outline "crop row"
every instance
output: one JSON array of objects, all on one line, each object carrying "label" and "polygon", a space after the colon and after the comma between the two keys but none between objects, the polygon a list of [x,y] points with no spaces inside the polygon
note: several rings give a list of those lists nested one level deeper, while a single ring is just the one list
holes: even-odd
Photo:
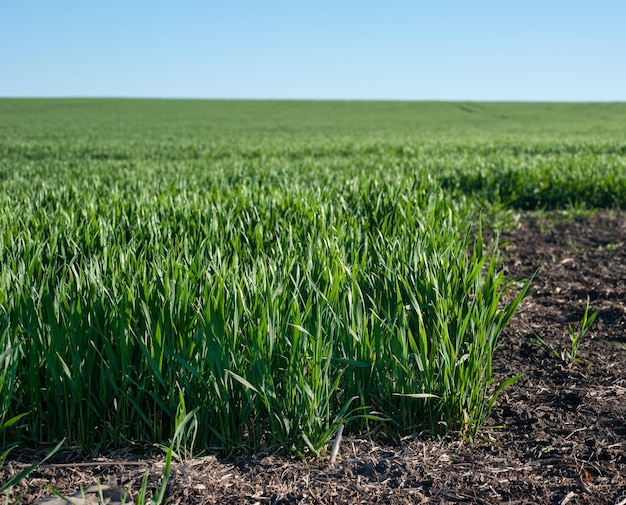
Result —
[{"label": "crop row", "polygon": [[139,440],[161,442],[173,434],[177,411],[196,411],[199,445],[253,450],[265,445],[318,452],[342,423],[357,432],[384,420],[397,433],[462,434],[471,437],[486,419],[495,392],[490,365],[496,342],[520,298],[504,306],[505,279],[497,269],[493,251],[485,251],[469,205],[450,200],[424,183],[384,170],[332,184],[272,183],[284,174],[272,172],[191,187],[158,186],[149,166],[130,187],[81,181],[34,185],[27,198],[6,192],[1,222],[0,318],[0,384],[3,391],[0,418],[5,440],[23,439],[39,445],[64,435],[71,444],[87,447],[97,443],[119,445]]}]

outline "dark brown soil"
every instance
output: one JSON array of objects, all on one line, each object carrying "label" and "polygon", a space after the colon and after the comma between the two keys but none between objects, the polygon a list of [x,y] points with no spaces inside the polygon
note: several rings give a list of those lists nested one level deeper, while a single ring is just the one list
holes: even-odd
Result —
[{"label": "dark brown soil", "polygon": [[[502,339],[495,358],[495,372],[499,379],[523,373],[523,378],[503,393],[492,413],[491,424],[500,428],[486,428],[473,446],[462,442],[444,443],[407,440],[399,447],[386,447],[367,440],[344,439],[339,458],[333,467],[325,460],[302,461],[274,456],[220,460],[213,456],[176,464],[167,490],[170,503],[222,503],[226,504],[359,503],[468,503],[489,504],[512,503],[563,504],[595,503],[626,504],[626,214],[599,213],[567,220],[557,214],[541,217],[524,217],[521,228],[503,237],[506,270],[513,279],[534,275],[532,296],[526,299]],[[149,489],[156,489],[163,472],[163,458],[132,462],[121,456],[116,459],[92,461],[90,465],[49,466],[35,471],[11,491],[8,501],[34,502],[49,494],[47,484],[66,494],[76,493],[80,485],[92,486],[96,480],[132,489],[135,497],[144,475],[149,474]],[[601,312],[582,342],[577,356],[583,363],[570,359],[565,352],[571,349],[568,325],[577,332],[589,298],[591,311]],[[24,468],[24,463],[9,461],[0,471],[0,484]],[[544,340],[546,346],[537,346],[537,336]]]}]

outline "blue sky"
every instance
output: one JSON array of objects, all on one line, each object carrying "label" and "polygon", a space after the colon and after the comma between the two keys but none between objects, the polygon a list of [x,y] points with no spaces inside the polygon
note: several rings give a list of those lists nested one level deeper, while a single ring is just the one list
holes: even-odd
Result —
[{"label": "blue sky", "polygon": [[177,1],[111,0],[107,2],[31,0],[5,1],[0,9],[0,96],[88,96],[209,98],[312,99],[600,101],[626,101],[626,1],[588,1],[454,1],[388,0],[384,1],[320,0],[315,2],[266,0]]}]

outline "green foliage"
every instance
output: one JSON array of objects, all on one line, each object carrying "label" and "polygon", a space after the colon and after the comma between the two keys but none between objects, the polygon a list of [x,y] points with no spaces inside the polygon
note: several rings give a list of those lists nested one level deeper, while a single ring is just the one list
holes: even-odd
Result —
[{"label": "green foliage", "polygon": [[[621,106],[590,108],[586,124],[571,121],[584,113],[579,107],[507,104],[369,104],[48,100],[0,100],[0,364],[0,436],[3,443],[43,444],[63,436],[75,447],[118,446],[133,442],[159,443],[175,439],[172,456],[181,457],[210,447],[247,452],[276,447],[315,454],[324,449],[342,424],[354,433],[384,421],[396,436],[413,433],[472,437],[487,418],[499,391],[516,378],[494,385],[490,363],[500,335],[529,286],[510,297],[494,246],[483,246],[480,213],[498,219],[509,207],[560,207],[587,200],[590,205],[624,206],[623,131],[617,128]],[[605,128],[602,138],[589,132]]]}]

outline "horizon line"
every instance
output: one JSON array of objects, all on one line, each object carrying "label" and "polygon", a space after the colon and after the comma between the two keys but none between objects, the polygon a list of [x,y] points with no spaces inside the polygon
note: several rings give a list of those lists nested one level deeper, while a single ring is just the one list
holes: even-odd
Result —
[{"label": "horizon line", "polygon": [[0,95],[0,100],[9,100],[13,99],[22,100],[115,100],[178,101],[209,101],[288,102],[376,102],[399,103],[505,103],[546,104],[550,103],[559,104],[615,104],[626,103],[626,99],[608,100],[585,99],[577,100],[529,99],[456,99],[422,98],[418,99],[404,98],[277,98],[223,97],[186,97],[164,96],[145,96],[89,95],[48,95],[34,96]]}]

